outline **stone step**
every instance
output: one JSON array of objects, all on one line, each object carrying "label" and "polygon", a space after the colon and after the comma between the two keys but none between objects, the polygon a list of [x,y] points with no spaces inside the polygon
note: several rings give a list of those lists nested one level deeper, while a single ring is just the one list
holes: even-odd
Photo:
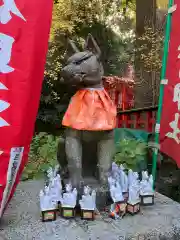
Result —
[{"label": "stone step", "polygon": [[62,240],[93,240],[97,239],[102,240],[158,240],[156,239],[165,240],[169,240],[180,239],[180,204],[179,204],[164,196],[157,193],[155,199],[155,205],[150,207],[143,207],[138,215],[132,216],[127,215],[121,220],[114,220],[109,218],[107,213],[102,212],[95,221],[91,222],[83,221],[79,218],[72,220],[65,220],[60,217],[54,222],[50,223],[42,223],[40,219],[40,213],[38,196],[40,190],[43,186],[43,181],[29,181],[20,183],[17,189],[16,193],[2,219],[0,225],[0,239],[6,240],[10,239],[17,240],[30,240],[34,239],[39,240],[44,240],[48,239],[55,240],[57,239]]}]

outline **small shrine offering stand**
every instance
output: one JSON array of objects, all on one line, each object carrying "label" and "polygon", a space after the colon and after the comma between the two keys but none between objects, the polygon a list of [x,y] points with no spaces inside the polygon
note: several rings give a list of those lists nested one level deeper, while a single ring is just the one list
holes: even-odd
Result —
[{"label": "small shrine offering stand", "polygon": [[153,184],[154,180],[153,182],[153,177],[151,174],[149,177],[147,171],[143,171],[142,174],[141,189],[140,193],[141,205],[146,206],[150,206],[154,205],[154,195]]},{"label": "small shrine offering stand", "polygon": [[42,222],[44,222],[55,221],[56,219],[57,214],[57,210],[55,209],[51,209],[53,210],[49,210],[43,211],[41,212],[42,216]]},{"label": "small shrine offering stand", "polygon": [[81,209],[81,219],[86,220],[94,220],[95,218],[96,201],[96,191],[91,189],[89,186],[84,186],[84,194],[82,195],[82,199],[79,200],[79,202]]},{"label": "small shrine offering stand", "polygon": [[127,202],[127,212],[132,215],[134,215],[140,212],[140,202],[139,201],[137,202]]},{"label": "small shrine offering stand", "polygon": [[40,204],[42,220],[44,222],[50,221],[54,221],[56,220],[57,212],[57,205],[56,201],[53,200],[50,194],[50,188],[46,186],[44,190],[45,191],[41,190],[39,195],[40,199]]},{"label": "small shrine offering stand", "polygon": [[146,195],[140,195],[141,203],[142,206],[150,206],[154,205],[154,194],[148,194]]},{"label": "small shrine offering stand", "polygon": [[84,220],[90,220],[94,221],[95,219],[95,210],[93,209],[81,209],[81,219]]},{"label": "small shrine offering stand", "polygon": [[73,189],[71,184],[66,184],[66,192],[63,193],[61,204],[61,215],[63,218],[67,218],[67,219],[71,218],[75,218],[76,212],[75,208],[76,210],[77,194],[77,189]]},{"label": "small shrine offering stand", "polygon": [[67,219],[74,218],[75,218],[76,214],[75,206],[74,208],[70,206],[63,206],[62,204],[61,209],[61,215],[62,217]]}]

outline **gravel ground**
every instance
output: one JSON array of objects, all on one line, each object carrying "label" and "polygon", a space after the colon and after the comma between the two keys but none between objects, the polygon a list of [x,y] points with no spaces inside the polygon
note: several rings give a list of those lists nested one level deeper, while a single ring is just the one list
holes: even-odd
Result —
[{"label": "gravel ground", "polygon": [[65,220],[59,217],[55,222],[47,223],[42,223],[40,217],[40,212],[38,198],[39,191],[42,187],[43,183],[42,181],[27,181],[19,184],[14,197],[8,207],[0,224],[0,240],[12,239],[13,240],[57,240],[55,239],[64,240],[118,240],[155,240],[159,239],[162,240],[180,240],[180,204],[177,203],[162,195],[157,194],[155,200],[155,205],[151,207],[142,208],[140,213],[137,215],[132,217],[127,215],[123,220],[118,220],[116,221],[109,218],[105,212],[97,216],[96,220],[92,222],[83,221],[78,218],[74,220]]}]

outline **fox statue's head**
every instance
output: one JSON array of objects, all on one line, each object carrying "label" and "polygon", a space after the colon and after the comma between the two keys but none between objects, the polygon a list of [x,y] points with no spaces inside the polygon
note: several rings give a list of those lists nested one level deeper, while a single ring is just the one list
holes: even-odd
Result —
[{"label": "fox statue's head", "polygon": [[104,73],[103,67],[100,60],[101,52],[101,51],[94,38],[89,34],[86,40],[83,51],[79,51],[77,47],[73,41],[69,39],[69,43],[73,51],[73,55],[71,55],[68,59],[66,64],[62,70],[61,73],[61,81],[62,81],[67,84],[86,86],[89,87],[93,85],[100,84],[102,80],[102,77]]}]

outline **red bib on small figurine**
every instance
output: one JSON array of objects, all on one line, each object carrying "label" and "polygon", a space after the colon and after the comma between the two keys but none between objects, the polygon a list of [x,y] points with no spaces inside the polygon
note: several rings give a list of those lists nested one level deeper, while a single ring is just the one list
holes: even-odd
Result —
[{"label": "red bib on small figurine", "polygon": [[86,88],[80,90],[73,96],[66,112],[63,119],[62,124],[64,126],[79,130],[99,131],[106,130],[113,130],[116,126],[116,119],[117,111],[115,106],[111,99],[107,93],[103,88]]}]

